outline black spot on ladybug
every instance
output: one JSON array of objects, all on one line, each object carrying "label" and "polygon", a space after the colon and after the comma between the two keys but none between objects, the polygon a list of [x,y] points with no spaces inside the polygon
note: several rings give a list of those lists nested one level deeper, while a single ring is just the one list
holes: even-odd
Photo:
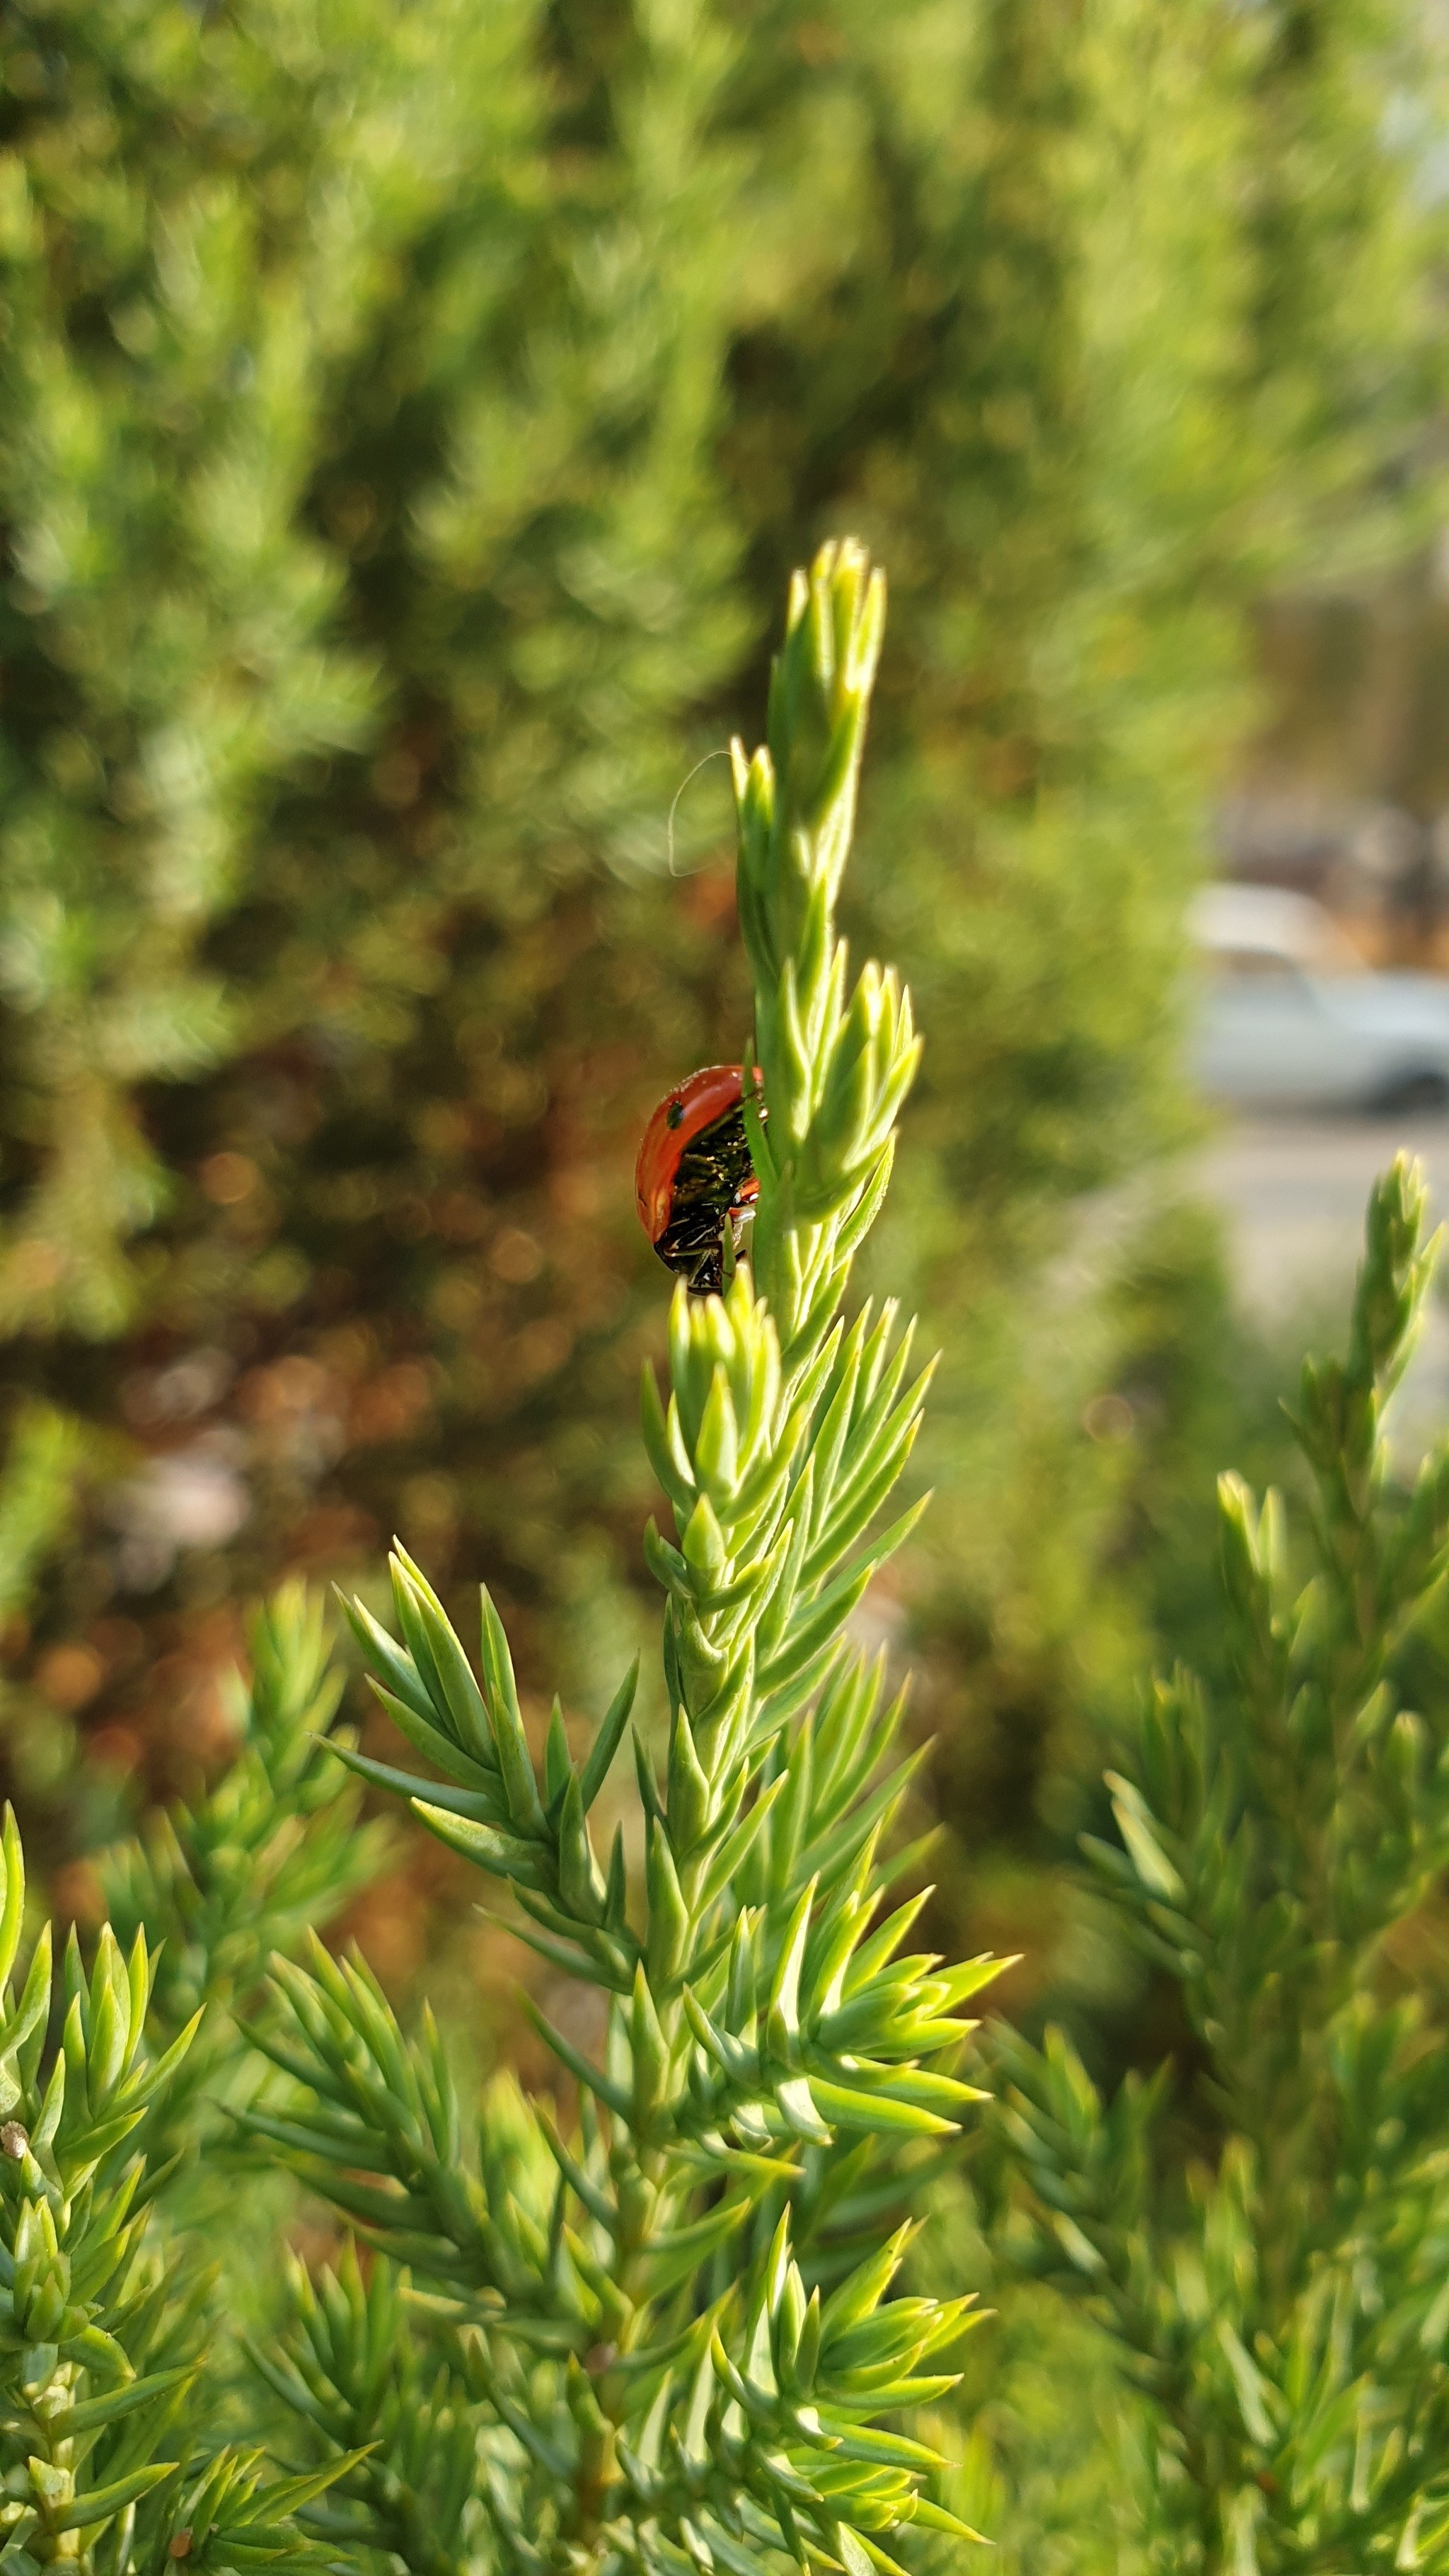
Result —
[{"label": "black spot on ladybug", "polygon": [[684,1120],[684,1106],[682,1101],[675,1100],[670,1103],[666,1113],[666,1123],[671,1130],[677,1130]]}]

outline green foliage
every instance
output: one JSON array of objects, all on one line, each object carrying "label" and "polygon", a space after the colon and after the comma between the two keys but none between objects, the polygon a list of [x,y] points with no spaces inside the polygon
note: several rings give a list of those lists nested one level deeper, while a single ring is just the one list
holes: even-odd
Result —
[{"label": "green foliage", "polygon": [[[37,1603],[38,1648],[92,1627],[127,1729],[165,1741],[146,1670],[221,1599],[262,1593],[290,1563],[358,1571],[405,1525],[452,1609],[453,1568],[487,1561],[530,1688],[548,1656],[567,1695],[639,1628],[631,1386],[658,1312],[627,1179],[641,1116],[682,1067],[718,1055],[748,1008],[728,935],[722,763],[692,783],[676,817],[683,891],[664,875],[670,796],[754,700],[771,604],[806,531],[857,525],[894,568],[893,642],[850,901],[866,947],[907,960],[934,1035],[914,1104],[916,1154],[881,1241],[953,1354],[935,1421],[943,1630],[967,1621],[1004,1673],[1021,1600],[1056,1644],[1078,1599],[1120,1628],[1111,1501],[1091,1484],[1046,1544],[1009,1435],[1038,1378],[1040,1265],[1075,1194],[1129,1165],[1173,1123],[1171,976],[1205,784],[1240,724],[1244,613],[1263,578],[1417,524],[1441,352],[1431,199],[1413,183],[1434,87],[1407,4],[1240,10],[1221,1],[907,0],[643,0],[606,9],[530,0],[327,0],[304,18],[273,0],[20,0],[1,14],[0,652],[0,1258],[4,1404],[33,1393],[88,1427],[99,1493]],[[176,1464],[193,1452],[236,1506],[225,1539]],[[1080,1713],[1066,1644],[1041,1662],[1055,1723]],[[119,1612],[146,1628],[139,1680],[103,1633]],[[1082,1470],[1064,1393],[1056,1449]]]},{"label": "green foliage", "polygon": [[464,2375],[431,2361],[415,2333],[408,2303],[409,2277],[384,2260],[374,2261],[366,2284],[350,2247],[336,2272],[325,2271],[315,2286],[302,2264],[294,2262],[289,2280],[295,2328],[281,2359],[259,2346],[252,2352],[255,2365],[293,2415],[316,2427],[333,2458],[358,2441],[369,2445],[310,2518],[333,2540],[386,2549],[415,2576],[454,2576],[477,2525],[478,2430]]},{"label": "green foliage", "polygon": [[1111,1780],[1120,1841],[1088,1848],[1144,1955],[1174,1984],[1185,2029],[1180,2060],[1104,2099],[1059,2033],[1039,2053],[1003,2033],[1001,2143],[1023,2190],[1014,2255],[1084,2298],[1108,2328],[1146,2405],[1142,2468],[1152,2565],[1232,2571],[1449,2564],[1449,2490],[1445,2486],[1444,2057],[1415,1960],[1449,1845],[1449,1774],[1442,1735],[1441,1596],[1449,1537],[1449,1452],[1432,1455],[1408,1495],[1389,1482],[1382,1415],[1408,1357],[1432,1271],[1421,1179],[1402,1158],[1374,1192],[1346,1359],[1305,1363],[1294,1429],[1311,1481],[1312,1509],[1291,1541],[1280,1499],[1223,1479],[1220,1517],[1232,1679],[1208,1693],[1186,1672],[1158,1688],[1131,1760]]},{"label": "green foliage", "polygon": [[[0,1636],[12,1621],[24,1622],[31,1610],[49,1561],[63,1550],[73,1533],[82,1445],[76,1422],[49,1404],[29,1404],[19,1408],[13,1420],[0,1482]],[[24,1694],[0,1676],[0,1718],[22,1758],[33,1748],[40,1751],[39,1769],[51,1779],[68,1768],[74,1739],[62,1735],[51,1712],[26,1711]],[[41,1748],[35,1741],[43,1728],[50,1741]]]},{"label": "green foliage", "polygon": [[27,1606],[39,1564],[65,1535],[72,1503],[78,1447],[74,1426],[49,1408],[36,1408],[16,1422],[0,1488],[0,1620]]},{"label": "green foliage", "polygon": [[256,1998],[272,1954],[293,1955],[305,1933],[328,1922],[379,1870],[387,1841],[381,1827],[360,1824],[357,1795],[342,1790],[328,1753],[352,1746],[351,1732],[330,1727],[342,1691],[320,1605],[296,1584],[284,1588],[249,1624],[250,1684],[236,1680],[230,1699],[238,1748],[215,1785],[194,1801],[153,1816],[143,1836],[112,1847],[100,1856],[99,1874],[110,1930],[124,1945],[143,1934],[160,1949],[151,1994],[151,2025],[173,2039],[186,2026],[195,2036],[164,2098],[167,2123],[180,2134],[193,2130],[203,2097],[214,2104],[247,2051],[232,2013]]},{"label": "green foliage", "polygon": [[[961,1442],[982,1439],[965,1472],[972,1484],[993,1482],[1001,1504],[985,1567],[946,1565],[922,1608],[921,1713],[935,1741],[923,1798],[948,1820],[953,1853],[937,1866],[932,1937],[1024,1951],[1006,2007],[1039,2037],[1044,2018],[1065,2020],[1097,2071],[1140,2061],[1148,1974],[1095,1890],[1082,1886],[1078,1835],[1107,1829],[1111,1810],[1101,1779],[1131,1727],[1154,1640],[1163,1640],[1213,1686],[1227,1672],[1217,1567],[1215,1478],[1228,1457],[1254,1482],[1299,1485],[1299,1461],[1277,1391],[1299,1352],[1295,1323],[1266,1330],[1241,1312],[1215,1212],[1153,1193],[1153,1205],[1117,1240],[1076,1254],[1027,1314],[1037,1367],[1009,1429],[979,1417],[952,1424]],[[941,1443],[934,1403],[926,1440]]]},{"label": "green foliage", "polygon": [[[87,2576],[158,2576],[181,2556],[197,2568],[297,2575],[326,2563],[293,2516],[334,2480],[334,2466],[296,2479],[264,2479],[262,2456],[217,2445],[201,2382],[209,2355],[208,2280],[151,2222],[150,2205],[167,2178],[141,2140],[165,2118],[197,2024],[192,2020],[173,2039],[147,2028],[155,1959],[141,1933],[126,1954],[106,1926],[88,1977],[72,1933],[56,1991],[48,1927],[18,1975],[26,1889],[19,1835],[7,1810],[0,1873],[0,2407],[5,2504],[0,2507],[0,2568],[19,2576],[61,2563]],[[59,2048],[48,2046],[53,1997],[62,2015]]]},{"label": "green foliage", "polygon": [[[330,2447],[380,2446],[341,2486],[328,2524],[405,2555],[425,2524],[432,2567],[469,2565],[469,2421],[484,2425],[481,2493],[505,2566],[757,2569],[782,2551],[803,2566],[893,2569],[886,2543],[902,2528],[971,2535],[930,2490],[940,2455],[874,2418],[941,2397],[953,2381],[924,2367],[960,2338],[971,2301],[887,2295],[911,2233],[900,2214],[975,2092],[948,2069],[971,2026],[958,2009],[994,1972],[988,1959],[943,1972],[933,1954],[898,1955],[922,1900],[878,1912],[903,1863],[880,1852],[913,1766],[882,1770],[901,1714],[846,1623],[914,1516],[868,1538],[914,1441],[922,1395],[891,1308],[844,1323],[839,1298],[889,1177],[894,1116],[917,1060],[907,999],[873,964],[851,981],[833,922],[885,602],[857,547],[841,545],[796,580],[771,689],[768,747],[736,758],[742,920],[757,982],[751,1126],[761,1190],[752,1247],[722,1298],[673,1298],[668,1408],[645,1372],[645,1437],[674,1514],[674,1541],[651,1529],[647,1554],[663,1589],[669,1736],[664,1778],[636,1732],[643,1868],[621,1829],[601,1866],[587,1822],[629,1720],[635,1676],[627,1675],[579,1764],[556,1704],[539,1776],[502,1626],[486,1588],[477,1671],[415,1563],[393,1556],[397,1642],[358,1604],[350,1615],[382,1703],[443,1784],[342,1749],[352,1770],[408,1797],[424,1824],[516,1894],[526,1942],[600,1995],[601,2061],[539,2013],[538,2026],[579,2096],[571,2125],[503,2085],[484,2098],[474,2146],[436,2028],[406,2040],[362,1962],[277,1966],[278,2023],[257,2026],[257,2044],[307,2098],[247,2113],[247,2126],[377,2249],[368,2290],[352,2265],[299,2292],[291,2349],[265,2375]],[[420,2315],[441,2348],[436,2381],[405,2345],[400,2394],[388,2375],[405,2265],[426,2293]]]}]

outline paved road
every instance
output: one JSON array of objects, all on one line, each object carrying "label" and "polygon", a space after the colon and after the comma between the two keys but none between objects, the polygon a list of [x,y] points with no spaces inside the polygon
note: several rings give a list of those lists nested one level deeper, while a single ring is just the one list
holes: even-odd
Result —
[{"label": "paved road", "polygon": [[[1235,1119],[1192,1161],[1191,1178],[1225,1210],[1242,1296],[1267,1321],[1287,1320],[1299,1313],[1337,1321],[1336,1339],[1361,1245],[1364,1208],[1371,1183],[1402,1146],[1420,1156],[1429,1180],[1436,1216],[1449,1218],[1449,1116],[1425,1114],[1337,1120],[1279,1118]],[[1440,1296],[1431,1306],[1419,1352],[1397,1402],[1396,1445],[1403,1455],[1449,1427],[1449,1312]]]}]

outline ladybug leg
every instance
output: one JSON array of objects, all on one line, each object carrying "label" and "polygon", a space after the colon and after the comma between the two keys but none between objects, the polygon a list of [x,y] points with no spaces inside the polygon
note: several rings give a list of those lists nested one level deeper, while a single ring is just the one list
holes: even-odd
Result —
[{"label": "ladybug leg", "polygon": [[654,1249],[666,1266],[683,1275],[693,1294],[718,1293],[722,1282],[721,1212],[704,1203],[681,1210],[656,1242]]},{"label": "ladybug leg", "polygon": [[752,1220],[754,1212],[752,1205],[736,1206],[729,1207],[722,1227],[720,1245],[722,1286],[720,1293],[733,1279],[744,1244],[747,1228]]},{"label": "ladybug leg", "polygon": [[719,1241],[705,1249],[687,1280],[691,1293],[700,1296],[722,1293],[723,1284],[723,1243]]}]

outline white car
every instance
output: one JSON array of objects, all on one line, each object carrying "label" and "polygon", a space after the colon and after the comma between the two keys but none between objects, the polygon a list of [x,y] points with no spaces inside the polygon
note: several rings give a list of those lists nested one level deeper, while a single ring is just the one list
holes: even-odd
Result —
[{"label": "white car", "polygon": [[1449,1105],[1449,977],[1368,968],[1323,907],[1305,896],[1266,887],[1214,883],[1197,896],[1190,917],[1201,982],[1190,1056],[1200,1087],[1219,1100],[1264,1106],[1380,1109]]}]

